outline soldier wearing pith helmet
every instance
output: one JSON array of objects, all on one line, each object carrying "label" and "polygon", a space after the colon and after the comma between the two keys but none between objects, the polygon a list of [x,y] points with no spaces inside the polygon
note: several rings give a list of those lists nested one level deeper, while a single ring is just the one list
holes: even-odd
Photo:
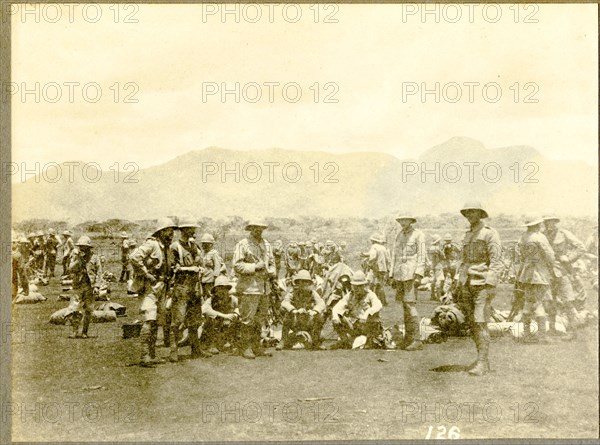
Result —
[{"label": "soldier wearing pith helmet", "polygon": [[401,213],[395,218],[402,228],[397,234],[391,249],[391,265],[389,277],[393,280],[393,285],[396,290],[396,300],[402,303],[405,329],[406,333],[403,348],[408,351],[421,350],[423,346],[419,334],[419,317],[416,306],[416,291],[415,281],[420,281],[423,276],[427,257],[424,233],[412,226],[417,222],[415,217],[406,213]]},{"label": "soldier wearing pith helmet", "polygon": [[268,296],[271,291],[270,286],[270,279],[275,276],[276,270],[271,246],[269,242],[262,237],[262,233],[269,226],[261,221],[250,221],[245,228],[250,235],[240,241],[236,245],[232,262],[234,271],[238,278],[236,290],[238,296],[241,324],[241,338],[243,357],[253,359],[257,356],[271,356],[271,352],[266,352],[261,345],[261,326],[267,322],[268,312]]},{"label": "soldier wearing pith helmet", "polygon": [[211,354],[201,349],[198,336],[198,330],[201,323],[201,306],[202,308],[200,277],[204,271],[203,267],[202,252],[193,239],[196,230],[199,226],[191,217],[180,217],[178,227],[181,232],[180,238],[170,245],[170,254],[173,259],[173,286],[171,312],[170,345],[170,352],[169,361],[178,362],[178,335],[180,325],[185,322],[187,326],[192,358],[209,357]]},{"label": "soldier wearing pith helmet", "polygon": [[165,331],[163,309],[168,284],[171,277],[171,262],[169,256],[168,247],[171,243],[176,225],[171,219],[165,217],[158,220],[156,226],[151,235],[130,254],[130,262],[133,271],[132,284],[133,291],[144,297],[140,310],[143,314],[144,322],[140,333],[141,351],[141,360],[140,365],[148,367],[165,361],[156,357],[155,348],[159,322],[163,325],[163,334]]},{"label": "soldier wearing pith helmet", "polygon": [[211,294],[216,278],[223,273],[226,273],[226,269],[219,253],[217,249],[214,247],[215,241],[214,237],[209,232],[202,235],[200,242],[204,270],[202,274],[201,280],[203,295],[204,299],[208,298]]},{"label": "soldier wearing pith helmet", "polygon": [[463,239],[462,262],[459,267],[459,302],[467,317],[470,327],[472,337],[476,345],[478,354],[476,362],[468,368],[471,375],[480,376],[489,372],[489,363],[488,358],[490,338],[487,323],[490,314],[491,302],[495,294],[495,290],[503,265],[501,258],[501,243],[499,233],[481,220],[488,218],[488,214],[480,202],[467,202],[460,212],[470,222],[470,228]]}]

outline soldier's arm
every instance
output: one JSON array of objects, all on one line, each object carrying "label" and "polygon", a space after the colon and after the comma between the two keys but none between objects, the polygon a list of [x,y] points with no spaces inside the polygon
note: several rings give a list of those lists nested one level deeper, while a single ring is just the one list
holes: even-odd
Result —
[{"label": "soldier's arm", "polygon": [[146,274],[150,272],[146,269],[145,260],[149,255],[152,251],[152,246],[148,242],[144,242],[131,253],[130,258],[130,262],[134,270],[141,271]]},{"label": "soldier's arm", "polygon": [[94,255],[90,261],[86,264],[86,270],[92,286],[94,286],[96,282],[98,277],[99,263],[99,259],[98,257]]},{"label": "soldier's arm", "polygon": [[267,257],[267,260],[265,266],[266,270],[269,274],[274,276],[276,274],[276,270],[275,261],[271,245],[267,242],[265,240],[265,245]]},{"label": "soldier's arm", "polygon": [[72,252],[72,253],[69,259],[68,271],[71,273],[74,273],[78,271],[80,267],[80,260],[79,256],[76,252]]},{"label": "soldier's arm", "polygon": [[326,307],[324,300],[321,297],[316,291],[312,292],[314,303],[312,310],[313,310],[320,314],[323,313]]},{"label": "soldier's arm", "polygon": [[220,316],[222,318],[223,314],[217,311],[212,308],[212,297],[209,297],[203,304],[201,310],[203,315],[204,315],[210,318],[216,318]]},{"label": "soldier's arm", "polygon": [[243,243],[239,242],[236,246],[232,260],[233,266],[234,271],[238,274],[252,274],[256,272],[255,266],[255,262],[246,262],[245,257],[245,247]]},{"label": "soldier's arm", "polygon": [[564,230],[564,233],[567,239],[572,246],[572,248],[567,255],[569,262],[572,263],[581,257],[585,252],[585,247],[583,244],[574,234],[567,230]]},{"label": "soldier's arm", "polygon": [[220,275],[222,268],[223,264],[220,255],[215,249],[213,257],[213,276],[215,279]]},{"label": "soldier's arm", "polygon": [[541,251],[543,257],[543,261],[545,261],[548,267],[552,270],[554,265],[555,259],[555,254],[549,242],[546,237],[542,235],[540,238],[539,243]]},{"label": "soldier's arm", "polygon": [[370,293],[369,296],[370,307],[367,311],[368,315],[374,315],[378,313],[381,309],[382,308],[382,304],[378,297],[373,293]]},{"label": "soldier's arm", "polygon": [[487,243],[487,247],[489,262],[488,271],[486,275],[486,280],[485,284],[494,287],[497,285],[499,277],[504,269],[504,265],[502,261],[501,242],[499,235],[495,230],[491,229],[488,236]]},{"label": "soldier's arm", "polygon": [[292,303],[292,292],[287,292],[281,304],[281,307],[287,311],[290,312],[296,309],[294,305]]}]

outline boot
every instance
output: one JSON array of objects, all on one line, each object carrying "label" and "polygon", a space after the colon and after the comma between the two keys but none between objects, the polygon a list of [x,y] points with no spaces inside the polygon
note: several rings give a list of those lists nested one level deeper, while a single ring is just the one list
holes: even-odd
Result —
[{"label": "boot", "polygon": [[[480,353],[480,341],[479,336],[475,327],[471,327],[471,335],[474,342],[476,346],[477,353],[477,357],[479,357]],[[475,360],[475,361],[470,364],[467,368],[467,371],[469,371],[476,367],[477,363],[478,363],[478,359]]]},{"label": "boot", "polygon": [[420,337],[419,326],[419,317],[410,317],[409,323],[407,327],[407,345],[403,350],[410,351],[415,351],[423,349],[423,344],[419,337]]},{"label": "boot", "polygon": [[150,355],[149,344],[147,340],[148,339],[143,338],[141,342],[141,359],[139,365],[143,367],[153,367],[155,363],[152,363],[152,359]]},{"label": "boot", "polygon": [[178,335],[178,329],[175,325],[171,325],[170,330],[170,350],[169,361],[174,363],[178,362],[179,358],[178,357],[178,344],[177,339]]},{"label": "boot", "polygon": [[84,311],[82,323],[82,329],[80,337],[83,338],[88,338],[88,332],[89,326],[91,319],[91,310],[89,311]]},{"label": "boot", "polygon": [[243,357],[249,359],[255,359],[256,357],[251,347],[251,343],[252,327],[243,323],[240,329],[241,333],[240,346],[240,351],[243,351],[242,354]]},{"label": "boot", "polygon": [[[523,344],[536,343],[538,342],[538,338],[531,333],[531,316],[528,314],[523,314],[523,323],[522,342]],[[538,326],[538,332],[539,330],[539,324]]]},{"label": "boot", "polygon": [[475,376],[482,376],[488,373],[490,369],[489,366],[488,354],[489,352],[489,340],[486,334],[485,328],[481,326],[478,326],[477,333],[480,346],[479,349],[477,362],[475,366],[468,371],[470,375]]},{"label": "boot", "polygon": [[261,341],[261,329],[259,328],[254,331],[252,346],[252,350],[256,357],[272,357],[272,352],[268,351],[262,346]]},{"label": "boot", "polygon": [[553,344],[554,342],[547,335],[545,327],[546,327],[546,317],[542,316],[539,316],[535,318],[538,326],[538,333],[537,335],[539,344]]}]

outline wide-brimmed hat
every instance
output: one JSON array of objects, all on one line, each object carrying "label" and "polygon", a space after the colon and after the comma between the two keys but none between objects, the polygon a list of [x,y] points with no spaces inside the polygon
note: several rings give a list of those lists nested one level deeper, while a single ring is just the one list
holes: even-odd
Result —
[{"label": "wide-brimmed hat", "polygon": [[418,220],[413,216],[406,212],[399,212],[395,218],[396,221],[399,222],[402,220],[412,220],[413,224],[414,223]]},{"label": "wide-brimmed hat", "polygon": [[550,216],[545,216],[542,218],[544,222],[549,221],[553,221],[560,222],[560,218],[554,215],[548,215]]},{"label": "wide-brimmed hat", "polygon": [[364,285],[368,284],[368,281],[363,271],[359,269],[359,271],[354,272],[349,282],[353,285]]},{"label": "wide-brimmed hat", "polygon": [[469,210],[478,210],[482,218],[488,218],[488,214],[484,208],[483,207],[482,203],[478,201],[471,201],[466,203],[460,211],[460,213],[465,217],[465,213]]},{"label": "wide-brimmed hat", "polygon": [[312,279],[309,272],[306,270],[302,269],[297,272],[293,279],[293,283],[295,283],[298,281],[308,281],[312,282]]},{"label": "wide-brimmed hat", "polygon": [[62,234],[64,236],[72,236],[72,232],[69,230],[64,230]]},{"label": "wide-brimmed hat", "polygon": [[530,216],[525,218],[525,221],[524,226],[527,227],[538,225],[544,222],[544,218],[537,216]]},{"label": "wide-brimmed hat", "polygon": [[173,221],[171,218],[165,217],[163,217],[158,219],[157,223],[154,230],[153,229],[152,235],[154,235],[161,231],[166,229],[169,228],[173,228],[173,229],[177,228],[177,226]]},{"label": "wide-brimmed hat", "polygon": [[384,242],[385,244],[385,240],[383,237],[380,233],[375,233],[370,237],[370,241],[372,241],[383,244]]},{"label": "wide-brimmed hat", "polygon": [[230,289],[233,287],[232,286],[229,279],[224,275],[219,275],[216,279],[214,283],[213,289],[215,289],[218,287],[225,287]]},{"label": "wide-brimmed hat", "polygon": [[435,234],[436,235],[433,235],[432,245],[434,245],[440,242],[441,241],[441,237],[439,235]]},{"label": "wide-brimmed hat", "polygon": [[268,228],[268,226],[264,221],[260,220],[251,220],[246,224],[245,229],[246,231],[251,230],[252,227],[262,228],[263,230]]},{"label": "wide-brimmed hat", "polygon": [[180,217],[178,223],[177,227],[181,229],[182,228],[195,228],[199,227],[199,226],[193,218],[188,216],[182,216],[184,217]]},{"label": "wide-brimmed hat", "polygon": [[77,240],[76,245],[76,246],[83,247],[93,247],[91,243],[91,239],[87,236],[83,235]]}]

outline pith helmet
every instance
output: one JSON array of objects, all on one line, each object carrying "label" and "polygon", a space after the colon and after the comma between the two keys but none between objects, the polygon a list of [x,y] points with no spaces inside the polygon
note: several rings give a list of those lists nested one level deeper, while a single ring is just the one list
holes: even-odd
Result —
[{"label": "pith helmet", "polygon": [[65,236],[72,236],[72,235],[71,231],[67,230],[63,231],[62,235]]},{"label": "pith helmet", "polygon": [[363,285],[368,284],[368,281],[363,271],[359,270],[355,272],[354,273],[350,279],[350,283],[353,285]]},{"label": "pith helmet", "polygon": [[25,237],[24,236],[20,238],[19,238],[18,242],[20,243],[18,244],[31,244],[29,240]]},{"label": "pith helmet", "polygon": [[51,235],[55,235],[55,229],[51,228],[48,229],[48,234]]},{"label": "pith helmet", "polygon": [[452,241],[452,237],[450,233],[446,233],[444,236],[444,240],[447,241]]},{"label": "pith helmet", "polygon": [[441,241],[441,237],[440,236],[436,234],[437,235],[433,235],[432,245],[433,243],[433,245],[437,244]]},{"label": "pith helmet", "polygon": [[370,240],[381,244],[385,243],[385,241],[380,233],[374,233],[370,238]]},{"label": "pith helmet", "polygon": [[312,282],[312,279],[309,272],[307,270],[301,269],[303,270],[298,271],[294,278],[293,279],[294,284],[298,281],[308,281]]},{"label": "pith helmet", "polygon": [[83,235],[85,236],[82,236],[77,240],[76,245],[82,247],[93,247],[91,243],[91,239],[87,236]]},{"label": "pith helmet", "polygon": [[263,230],[268,228],[268,226],[264,221],[258,220],[251,220],[246,224],[245,229],[246,230],[251,230],[252,227],[256,227],[264,229]]},{"label": "pith helmet", "polygon": [[402,220],[410,220],[414,223],[418,220],[413,216],[409,214],[406,212],[399,212],[395,219],[398,223],[399,222]]},{"label": "pith helmet", "polygon": [[179,221],[178,228],[186,228],[190,227],[195,228],[199,227],[197,223],[194,220],[194,219],[188,216],[184,216],[180,218],[179,217]]},{"label": "pith helmet", "polygon": [[482,203],[478,201],[470,201],[472,202],[467,202],[460,211],[463,216],[465,216],[465,212],[469,210],[477,210],[479,211],[482,218],[488,218],[488,214],[484,209]]},{"label": "pith helmet", "polygon": [[121,238],[128,238],[128,234],[124,231],[122,231],[120,235]]},{"label": "pith helmet", "polygon": [[226,287],[230,289],[231,289],[232,285],[227,277],[223,275],[219,275],[216,279],[214,284],[213,289],[219,287]]},{"label": "pith helmet", "polygon": [[39,230],[36,234],[36,237],[40,237],[44,236],[44,235],[43,231]]},{"label": "pith helmet", "polygon": [[207,243],[214,244],[215,242],[215,240],[212,234],[206,233],[204,234],[203,234],[200,240],[200,243]]},{"label": "pith helmet", "polygon": [[166,217],[161,217],[163,218],[158,219],[157,224],[153,232],[152,231],[152,235],[154,235],[163,230],[169,228],[176,228],[177,226],[170,218]]},{"label": "pith helmet", "polygon": [[30,232],[27,236],[27,238],[35,238],[36,234],[34,232]]}]

